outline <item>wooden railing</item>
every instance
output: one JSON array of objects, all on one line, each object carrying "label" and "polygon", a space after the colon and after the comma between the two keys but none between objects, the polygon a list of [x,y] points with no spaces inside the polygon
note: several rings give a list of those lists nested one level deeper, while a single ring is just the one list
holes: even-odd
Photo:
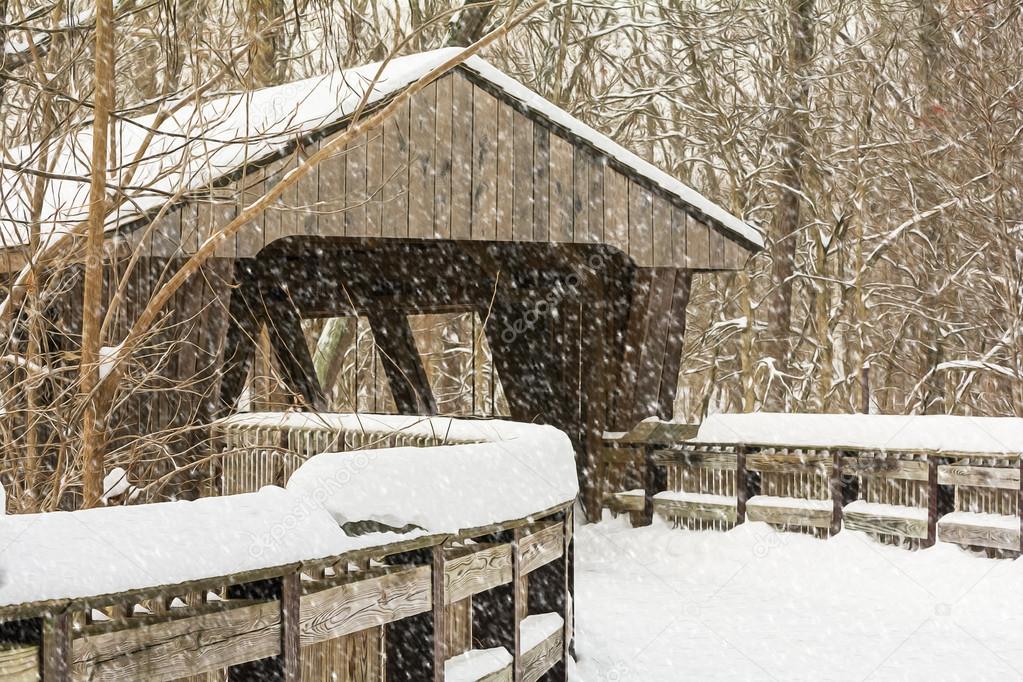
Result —
[{"label": "wooden railing", "polygon": [[[340,669],[353,680],[444,679],[444,663],[477,647],[504,647],[510,662],[485,679],[534,680],[552,670],[563,680],[571,625],[570,603],[573,511],[567,506],[537,517],[447,537],[427,537],[263,572],[83,600],[0,608],[0,647],[0,680],[21,682],[31,680],[175,680],[229,671],[229,675],[273,674],[288,680],[327,680]],[[551,614],[563,625],[539,642],[523,648],[517,634],[530,617]],[[460,610],[468,610],[470,617],[459,633],[450,629]]]},{"label": "wooden railing", "polygon": [[824,538],[844,528],[866,532],[880,541],[915,546],[928,546],[939,540],[987,550],[1017,552],[1021,550],[1020,456],[859,448],[787,447],[772,445],[683,442],[666,447],[661,443],[644,448],[644,489],[608,495],[604,499],[613,512],[629,512],[636,524],[649,524],[655,512],[681,528],[726,530],[747,520],[767,522],[777,528],[812,533]]},{"label": "wooden railing", "polygon": [[[468,663],[481,680],[533,681],[541,679],[567,680],[567,657],[572,636],[573,544],[573,500],[522,518],[452,533],[422,535],[312,561],[114,594],[0,606],[0,682],[95,680],[183,680],[272,679],[318,681],[444,680],[448,669],[460,680]],[[320,429],[249,425],[253,428],[219,428],[218,438],[235,448],[231,456],[263,458],[269,452],[302,460],[327,449],[475,442],[425,434],[422,429],[385,433],[370,428],[344,429],[337,424]],[[263,475],[272,470],[253,466],[245,470]],[[262,485],[273,482],[253,476],[245,480]]]}]

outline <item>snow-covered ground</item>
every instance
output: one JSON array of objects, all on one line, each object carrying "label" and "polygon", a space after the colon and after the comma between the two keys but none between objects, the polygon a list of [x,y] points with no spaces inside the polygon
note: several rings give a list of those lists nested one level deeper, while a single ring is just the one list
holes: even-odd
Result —
[{"label": "snow-covered ground", "polygon": [[796,534],[775,532],[764,524],[750,523],[727,533],[674,531],[658,520],[651,528],[631,529],[624,517],[578,528],[576,538],[576,681],[581,682],[675,682],[686,680],[1023,680],[1023,561],[985,559],[944,544],[918,553],[880,545],[857,532],[845,531],[827,542]]}]

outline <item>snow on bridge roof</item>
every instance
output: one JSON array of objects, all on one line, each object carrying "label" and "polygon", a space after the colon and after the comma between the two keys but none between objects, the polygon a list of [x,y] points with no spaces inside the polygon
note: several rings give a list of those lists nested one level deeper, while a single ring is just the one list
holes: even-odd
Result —
[{"label": "snow on bridge roof", "polygon": [[802,447],[852,447],[883,450],[929,450],[960,453],[1017,454],[1023,451],[1023,418],[934,415],[799,414],[787,413],[751,413],[747,414],[718,414],[708,417],[701,426],[695,441],[702,442],[768,445]]},{"label": "snow on bridge roof", "polygon": [[[119,145],[110,167],[119,168],[130,199],[109,221],[108,228],[128,223],[157,208],[174,195],[203,187],[245,165],[271,156],[296,139],[351,116],[376,73],[380,64],[370,64],[261,90],[211,98],[200,105],[185,104],[160,126],[130,184],[124,182],[124,174],[155,122],[155,114],[119,121],[114,135]],[[761,248],[764,243],[760,232],[693,190],[581,122],[478,57],[472,57],[462,66],[537,114],[562,127],[637,174],[688,204],[727,230]],[[44,239],[66,232],[87,218],[91,129],[87,127],[67,137],[50,141],[52,157],[57,158],[43,203],[39,229]],[[31,145],[10,149],[0,179],[0,248],[26,244],[31,215],[31,195],[24,170],[37,167],[41,147]],[[449,48],[397,58],[388,63],[367,99],[370,105],[382,102],[454,56],[460,48]]]}]

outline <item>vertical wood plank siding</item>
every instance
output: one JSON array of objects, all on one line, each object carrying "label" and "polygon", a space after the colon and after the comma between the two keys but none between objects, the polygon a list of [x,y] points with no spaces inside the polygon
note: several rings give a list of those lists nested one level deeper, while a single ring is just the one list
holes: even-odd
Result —
[{"label": "vertical wood plank siding", "polygon": [[[605,243],[628,254],[639,266],[699,269],[738,269],[744,266],[748,251],[717,228],[709,228],[663,191],[630,177],[599,153],[493,93],[457,71],[428,86],[381,126],[362,134],[283,195],[280,201],[219,250],[217,256],[251,257],[273,240],[292,235],[547,242],[556,243]],[[190,205],[168,213],[152,231],[147,248],[154,257],[175,256],[177,243],[189,254],[217,227],[273,184],[322,142],[251,172],[228,188],[214,189]]]}]

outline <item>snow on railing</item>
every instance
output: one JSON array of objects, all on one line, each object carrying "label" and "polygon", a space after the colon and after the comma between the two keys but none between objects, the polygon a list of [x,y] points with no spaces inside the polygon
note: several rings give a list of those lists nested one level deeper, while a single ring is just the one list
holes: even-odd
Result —
[{"label": "snow on railing", "polygon": [[[272,668],[291,680],[310,665],[327,675],[353,637],[366,648],[398,647],[388,655],[419,675],[431,669],[443,680],[446,660],[475,659],[474,642],[461,637],[475,609],[461,607],[476,599],[496,621],[481,629],[501,635],[491,646],[507,649],[507,674],[516,665],[530,680],[563,663],[571,626],[568,570],[571,554],[572,508],[577,492],[573,449],[566,436],[554,428],[505,422],[385,417],[371,420],[343,415],[318,415],[315,419],[343,441],[347,431],[379,435],[388,432],[456,445],[386,448],[365,452],[318,453],[299,469],[286,489],[267,487],[251,493],[185,501],[0,517],[0,656],[0,678],[19,665],[33,675],[41,659],[47,679],[175,679],[233,667],[244,677]],[[307,428],[311,416],[289,415],[236,417],[234,426]],[[557,624],[544,631],[544,641],[514,648],[514,630],[527,617]],[[432,611],[436,646],[416,633],[424,626],[408,619]],[[525,594],[537,594],[557,612],[529,615]],[[501,586],[522,583],[509,602]],[[367,664],[366,679],[377,679],[380,668]],[[425,640],[430,651],[409,651]]]}]

